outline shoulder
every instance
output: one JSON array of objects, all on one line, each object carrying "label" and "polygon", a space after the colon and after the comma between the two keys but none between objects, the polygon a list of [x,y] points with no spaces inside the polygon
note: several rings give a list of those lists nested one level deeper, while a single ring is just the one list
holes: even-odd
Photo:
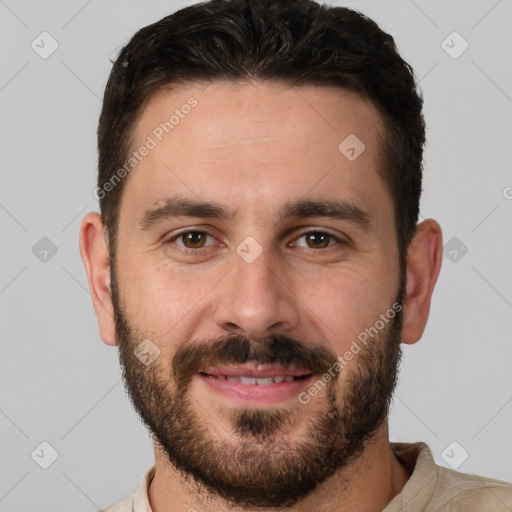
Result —
[{"label": "shoulder", "polygon": [[443,506],[442,510],[446,512],[509,512],[512,508],[512,483],[473,474],[466,474],[442,467],[439,467],[436,494],[442,498]]},{"label": "shoulder", "polygon": [[[411,509],[431,512],[512,512],[512,483],[473,474],[462,473],[436,464],[429,447],[423,442],[416,443],[391,443],[394,452],[411,475],[409,480],[402,491],[400,499],[395,498],[399,506],[406,504],[417,507]],[[400,510],[391,507],[390,510]]]},{"label": "shoulder", "polygon": [[155,466],[153,465],[146,470],[140,479],[136,492],[118,501],[106,508],[97,512],[133,512],[138,511],[151,512],[151,508],[149,504],[148,493],[149,485],[155,473]]},{"label": "shoulder", "polygon": [[133,508],[134,500],[135,495],[130,495],[104,509],[97,512],[133,512]]}]

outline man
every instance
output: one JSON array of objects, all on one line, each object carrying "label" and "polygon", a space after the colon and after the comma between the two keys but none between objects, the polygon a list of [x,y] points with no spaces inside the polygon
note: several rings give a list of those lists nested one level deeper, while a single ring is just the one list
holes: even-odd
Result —
[{"label": "man", "polygon": [[103,341],[118,348],[128,395],[154,438],[155,465],[146,471],[135,494],[105,509],[109,511],[162,512],[273,510],[303,511],[504,511],[512,509],[512,484],[437,467],[426,444],[389,443],[387,416],[401,358],[400,343],[417,343],[424,330],[442,258],[442,228],[430,218],[417,225],[425,134],[421,99],[410,67],[399,57],[392,38],[359,12],[322,6],[311,0],[215,0],[185,8],[138,32],[120,53],[107,84],[99,127],[99,175],[97,192],[102,213],[89,213],[82,222],[80,245]]}]

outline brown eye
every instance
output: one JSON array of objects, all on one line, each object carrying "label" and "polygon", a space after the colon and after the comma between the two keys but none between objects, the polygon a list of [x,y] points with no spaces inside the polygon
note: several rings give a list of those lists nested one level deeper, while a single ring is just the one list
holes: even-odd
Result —
[{"label": "brown eye", "polygon": [[205,231],[193,230],[188,231],[183,231],[175,235],[166,241],[167,244],[174,244],[180,246],[182,251],[191,251],[198,250],[205,248],[205,249],[211,245],[211,242],[208,246],[206,243],[208,237],[214,241],[214,237]]},{"label": "brown eye", "polygon": [[308,245],[313,248],[324,248],[328,246],[331,237],[332,236],[326,233],[316,232],[310,232],[305,235]]},{"label": "brown eye", "polygon": [[211,254],[213,249],[219,249],[226,246],[220,242],[212,235],[207,231],[200,229],[188,229],[175,234],[165,241],[166,246],[179,255],[179,253],[193,257],[198,256],[204,256],[207,254]]},{"label": "brown eye", "polygon": [[193,231],[189,232],[183,233],[177,238],[181,238],[183,242],[185,247],[193,249],[202,248],[205,243],[207,234],[203,232],[199,231]]},{"label": "brown eye", "polygon": [[303,231],[293,242],[293,246],[317,250],[336,248],[333,246],[339,246],[340,250],[347,243],[340,238],[328,232],[316,230],[311,230],[307,231]]}]

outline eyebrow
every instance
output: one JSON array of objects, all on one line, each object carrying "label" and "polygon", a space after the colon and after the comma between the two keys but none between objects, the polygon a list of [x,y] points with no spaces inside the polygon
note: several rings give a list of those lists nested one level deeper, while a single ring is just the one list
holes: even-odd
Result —
[{"label": "eyebrow", "polygon": [[[178,217],[188,217],[227,220],[236,218],[238,210],[229,208],[214,201],[206,201],[189,198],[179,195],[174,195],[158,203],[165,203],[158,208],[146,210],[140,222],[141,230],[148,230],[162,221]],[[370,227],[370,218],[369,214],[350,201],[344,200],[320,199],[316,200],[310,199],[286,202],[280,216],[280,221],[287,219],[299,219],[313,217],[323,217],[337,220],[348,221],[363,228]]]}]

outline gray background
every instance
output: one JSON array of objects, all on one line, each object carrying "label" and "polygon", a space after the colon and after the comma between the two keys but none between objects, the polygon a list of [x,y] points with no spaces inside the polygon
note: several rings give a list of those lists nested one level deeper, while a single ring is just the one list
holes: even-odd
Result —
[{"label": "gray background", "polygon": [[[95,511],[134,491],[143,471],[154,461],[150,441],[124,393],[115,349],[101,343],[78,247],[78,230],[83,214],[98,207],[93,195],[97,160],[95,135],[102,96],[112,58],[136,30],[192,2],[68,0],[39,2],[0,0],[0,101],[1,159],[0,220],[2,232],[0,303],[2,318],[0,386],[0,511]],[[394,36],[402,54],[413,66],[424,94],[428,137],[421,215],[438,219],[444,231],[445,255],[425,335],[418,344],[404,347],[405,359],[390,419],[392,441],[427,441],[438,463],[457,466],[460,471],[512,481],[512,340],[512,235],[512,174],[510,170],[512,138],[511,0],[454,1],[398,0],[385,2],[353,1],[343,4],[365,12]],[[52,42],[40,33],[47,31],[59,46],[46,60],[30,46],[34,40],[39,52],[49,50]],[[41,442],[48,442],[59,456],[46,470],[39,466],[52,462],[52,450]],[[470,46],[456,58],[464,42],[453,33],[458,32]]]}]

